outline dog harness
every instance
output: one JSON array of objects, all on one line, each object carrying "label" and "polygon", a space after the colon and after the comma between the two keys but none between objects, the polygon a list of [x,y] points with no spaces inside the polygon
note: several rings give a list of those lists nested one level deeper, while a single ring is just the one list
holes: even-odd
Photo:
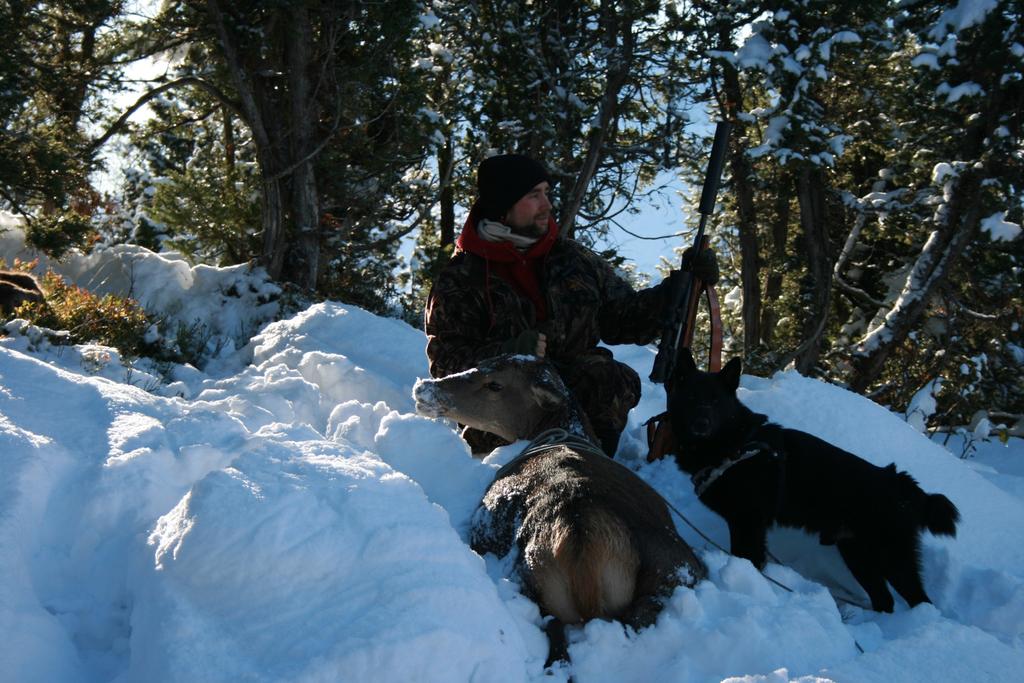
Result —
[{"label": "dog harness", "polygon": [[768,443],[760,441],[747,443],[747,449],[738,454],[736,458],[726,460],[716,466],[708,466],[693,474],[691,478],[693,482],[697,496],[702,497],[709,488],[715,483],[731,468],[757,455],[766,453],[774,459],[780,456]]}]

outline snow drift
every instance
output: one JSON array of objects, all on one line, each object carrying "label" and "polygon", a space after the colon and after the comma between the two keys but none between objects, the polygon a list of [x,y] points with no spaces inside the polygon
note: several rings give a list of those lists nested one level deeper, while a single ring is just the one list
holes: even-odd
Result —
[{"label": "snow drift", "polygon": [[[213,369],[178,368],[170,386],[144,368],[128,368],[112,349],[51,346],[22,321],[9,322],[0,349],[0,573],[0,663],[6,679],[20,681],[527,681],[532,680],[671,681],[1016,681],[1024,664],[1024,507],[1020,477],[953,456],[885,409],[842,389],[786,372],[770,378],[744,377],[740,399],[781,423],[817,434],[879,465],[894,461],[915,476],[926,490],[949,495],[964,515],[957,540],[924,536],[924,582],[935,603],[884,615],[836,604],[825,585],[864,600],[834,552],[793,531],[773,534],[772,549],[788,566],[771,564],[766,572],[792,590],[773,585],[749,564],[714,549],[681,520],[676,526],[709,565],[709,580],[674,591],[656,625],[637,634],[614,622],[593,622],[571,633],[572,664],[543,671],[547,645],[537,607],[522,596],[499,558],[475,556],[466,543],[469,518],[498,465],[514,456],[522,444],[501,448],[482,463],[472,458],[449,424],[412,415],[411,385],[427,372],[422,332],[344,304],[323,303],[265,327],[248,345],[240,338]],[[640,423],[664,405],[660,388],[647,383],[618,455],[714,541],[727,544],[725,524],[696,500],[690,482],[671,462],[643,463]],[[172,298],[179,315],[217,316],[220,307],[238,305],[215,287]],[[179,261],[135,251],[154,292],[183,277]],[[654,350],[620,346],[615,354],[647,376]],[[208,281],[231,279],[247,291],[266,287],[256,274],[213,271]]]}]

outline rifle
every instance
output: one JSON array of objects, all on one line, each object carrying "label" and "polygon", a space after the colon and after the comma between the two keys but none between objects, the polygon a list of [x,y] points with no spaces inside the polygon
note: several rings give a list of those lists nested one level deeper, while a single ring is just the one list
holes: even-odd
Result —
[{"label": "rifle", "polygon": [[[683,270],[673,279],[670,300],[669,313],[664,325],[657,354],[649,377],[652,381],[664,384],[673,374],[680,350],[688,346],[686,328],[690,326],[692,335],[692,322],[695,317],[697,296],[701,293],[690,270]],[[713,213],[731,126],[729,121],[719,121],[716,126],[715,136],[705,177],[699,208],[700,216],[698,230],[691,253],[691,262],[695,261],[705,247],[705,229],[708,218]]]}]

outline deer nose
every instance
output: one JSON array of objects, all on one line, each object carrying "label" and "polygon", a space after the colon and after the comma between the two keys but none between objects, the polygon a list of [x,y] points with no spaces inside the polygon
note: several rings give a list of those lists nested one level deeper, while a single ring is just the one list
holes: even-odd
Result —
[{"label": "deer nose", "polygon": [[450,407],[447,395],[433,381],[420,379],[415,385],[413,392],[417,412],[427,417],[442,417]]}]

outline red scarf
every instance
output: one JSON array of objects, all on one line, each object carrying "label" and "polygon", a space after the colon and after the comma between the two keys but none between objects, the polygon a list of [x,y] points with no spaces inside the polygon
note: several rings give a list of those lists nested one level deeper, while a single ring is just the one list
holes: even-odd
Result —
[{"label": "red scarf", "polygon": [[545,298],[540,288],[540,271],[543,259],[550,251],[558,236],[558,227],[553,218],[549,218],[548,232],[523,253],[509,242],[488,242],[480,237],[476,228],[479,218],[476,210],[472,210],[456,243],[461,250],[483,257],[489,273],[492,270],[533,303],[538,321],[547,320],[547,311]]}]

